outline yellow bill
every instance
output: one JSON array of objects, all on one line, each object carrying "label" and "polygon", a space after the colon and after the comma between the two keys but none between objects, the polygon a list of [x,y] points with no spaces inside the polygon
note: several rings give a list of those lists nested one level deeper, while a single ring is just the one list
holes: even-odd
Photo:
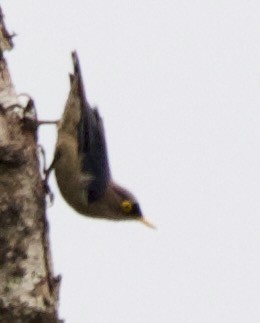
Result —
[{"label": "yellow bill", "polygon": [[155,226],[146,219],[143,217],[139,219],[139,221],[148,227],[153,229],[157,229]]}]

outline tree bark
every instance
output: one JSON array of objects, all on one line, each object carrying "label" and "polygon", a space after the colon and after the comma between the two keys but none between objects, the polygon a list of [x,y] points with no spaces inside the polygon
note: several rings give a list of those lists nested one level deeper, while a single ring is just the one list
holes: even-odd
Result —
[{"label": "tree bark", "polygon": [[48,225],[45,212],[46,207],[44,187],[40,172],[40,165],[37,151],[37,118],[32,99],[26,108],[22,108],[19,102],[19,97],[16,93],[11,81],[6,61],[4,57],[4,52],[13,48],[12,36],[8,32],[4,24],[4,20],[1,8],[0,9],[0,322],[7,323],[20,322],[24,323],[31,322],[56,322],[61,322],[58,318],[57,312],[59,277],[54,277],[52,271],[48,233]]}]

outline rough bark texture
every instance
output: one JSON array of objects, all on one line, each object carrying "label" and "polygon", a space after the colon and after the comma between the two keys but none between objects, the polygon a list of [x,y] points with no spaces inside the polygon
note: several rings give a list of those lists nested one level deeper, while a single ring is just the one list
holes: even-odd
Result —
[{"label": "rough bark texture", "polygon": [[4,51],[12,49],[12,38],[5,28],[2,12],[0,7],[0,322],[9,323],[20,322],[24,323],[31,322],[60,322],[57,317],[58,288],[59,279],[53,276],[50,258],[48,235],[48,225],[45,214],[45,195],[39,168],[39,163],[37,151],[37,136],[36,115],[32,100],[26,110],[19,107],[19,98],[16,94],[9,75],[7,64],[3,55]]}]

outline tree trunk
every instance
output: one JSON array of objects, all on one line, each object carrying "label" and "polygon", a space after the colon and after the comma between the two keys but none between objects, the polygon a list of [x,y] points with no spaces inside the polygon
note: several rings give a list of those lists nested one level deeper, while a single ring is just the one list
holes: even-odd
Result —
[{"label": "tree trunk", "polygon": [[50,258],[50,249],[48,235],[48,225],[45,213],[45,192],[39,168],[40,168],[37,145],[37,118],[32,99],[26,108],[22,108],[19,103],[19,97],[16,93],[11,81],[6,61],[4,57],[4,51],[13,49],[12,37],[5,28],[2,12],[0,7],[0,322],[7,323],[26,322],[61,322],[58,318],[57,312],[59,277],[53,276]]}]

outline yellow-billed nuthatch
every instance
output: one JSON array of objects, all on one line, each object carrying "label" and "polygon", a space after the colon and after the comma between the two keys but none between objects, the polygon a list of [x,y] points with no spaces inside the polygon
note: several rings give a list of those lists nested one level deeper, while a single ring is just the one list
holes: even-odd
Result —
[{"label": "yellow-billed nuthatch", "polygon": [[58,135],[54,159],[51,168],[54,168],[58,185],[62,195],[69,205],[74,208],[77,212],[91,217],[115,220],[139,220],[148,226],[153,227],[143,216],[139,204],[136,199],[129,191],[115,183],[111,177],[107,152],[103,123],[101,118],[97,109],[91,107],[87,101],[84,89],[79,62],[76,52],[72,53],[74,72],[70,77],[71,89],[66,104],[63,116],[58,126]]}]

